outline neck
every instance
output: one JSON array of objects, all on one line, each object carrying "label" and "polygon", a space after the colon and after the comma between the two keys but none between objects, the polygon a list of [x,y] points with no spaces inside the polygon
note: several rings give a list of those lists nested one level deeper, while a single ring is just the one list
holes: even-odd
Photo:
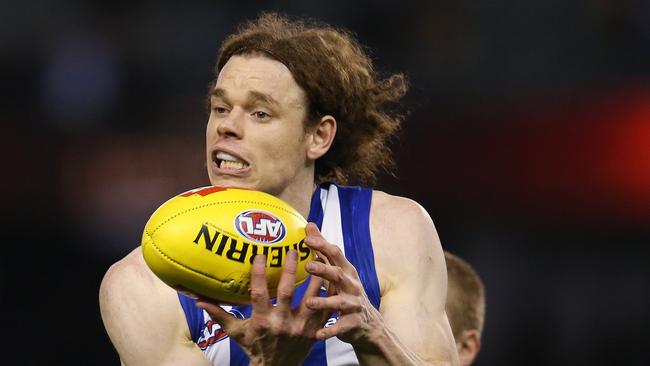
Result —
[{"label": "neck", "polygon": [[277,197],[286,202],[299,212],[305,219],[308,217],[310,209],[312,195],[316,187],[313,179],[299,185],[294,185],[288,188]]},{"label": "neck", "polygon": [[316,187],[315,184],[315,167],[313,163],[303,169],[299,169],[289,180],[291,183],[285,186],[280,192],[274,193],[268,192],[283,200],[295,209],[306,219],[308,218],[311,202],[311,198]]}]

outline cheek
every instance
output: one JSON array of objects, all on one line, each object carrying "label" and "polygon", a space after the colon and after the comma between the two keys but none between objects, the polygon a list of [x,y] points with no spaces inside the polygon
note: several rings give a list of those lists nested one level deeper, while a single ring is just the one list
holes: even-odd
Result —
[{"label": "cheek", "polygon": [[294,137],[289,138],[280,139],[266,143],[257,150],[263,153],[263,158],[269,160],[269,166],[273,166],[276,169],[294,169],[299,166],[302,166],[304,159],[305,153],[303,144]]},{"label": "cheek", "polygon": [[265,160],[268,160],[271,165],[282,165],[287,163],[287,161],[291,156],[292,147],[288,146],[287,145],[279,141],[277,143],[265,144],[262,147],[261,145],[259,150]]},{"label": "cheek", "polygon": [[205,134],[206,142],[206,146],[211,142],[209,141],[213,141],[213,137],[214,133],[213,130],[212,125],[209,121],[206,126]]},{"label": "cheek", "polygon": [[210,136],[216,133],[215,123],[211,117],[210,116],[206,124],[206,136]]}]

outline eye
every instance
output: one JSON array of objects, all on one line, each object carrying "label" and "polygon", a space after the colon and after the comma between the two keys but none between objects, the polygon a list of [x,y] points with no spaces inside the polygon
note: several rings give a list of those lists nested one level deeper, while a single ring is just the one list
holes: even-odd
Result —
[{"label": "eye", "polygon": [[226,108],[218,106],[216,106],[212,108],[213,111],[218,114],[224,114],[228,113],[228,110]]},{"label": "eye", "polygon": [[268,113],[261,111],[257,111],[253,113],[253,116],[258,119],[267,119],[271,117]]}]

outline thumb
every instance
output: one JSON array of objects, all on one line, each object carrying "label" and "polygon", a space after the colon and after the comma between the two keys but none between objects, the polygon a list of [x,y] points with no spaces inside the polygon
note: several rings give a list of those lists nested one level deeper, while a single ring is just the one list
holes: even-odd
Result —
[{"label": "thumb", "polygon": [[322,235],[317,225],[311,222],[310,222],[306,225],[305,229],[306,235],[309,236],[322,237]]},{"label": "thumb", "polygon": [[236,338],[240,332],[239,331],[238,323],[244,320],[237,319],[234,315],[224,310],[222,307],[208,299],[203,298],[199,298],[196,302],[197,307],[205,310],[209,314],[213,321],[219,324],[230,337]]}]

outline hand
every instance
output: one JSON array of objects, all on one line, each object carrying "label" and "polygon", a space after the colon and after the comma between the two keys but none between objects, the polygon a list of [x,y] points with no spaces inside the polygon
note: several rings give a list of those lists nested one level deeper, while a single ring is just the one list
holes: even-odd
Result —
[{"label": "hand", "polygon": [[382,317],[378,310],[374,308],[367,296],[355,267],[346,258],[340,248],[326,241],[314,223],[309,223],[306,228],[307,236],[304,240],[306,244],[328,260],[328,264],[314,261],[308,263],[306,269],[313,276],[321,277],[329,282],[328,297],[311,297],[306,300],[307,306],[314,311],[339,312],[339,319],[333,326],[319,330],[316,334],[317,339],[327,339],[335,336],[342,340],[351,344],[356,347],[361,347],[372,344],[373,338],[381,333],[384,322]]},{"label": "hand", "polygon": [[295,279],[298,257],[296,251],[290,251],[277,288],[277,298],[276,307],[271,304],[265,276],[266,256],[258,255],[254,258],[251,279],[251,297],[253,309],[251,318],[242,320],[234,317],[212,300],[204,299],[197,300],[197,306],[206,310],[215,322],[219,323],[227,334],[241,346],[250,358],[252,365],[298,365],[308,355],[316,336],[316,332],[323,327],[330,313],[324,310],[318,310],[307,307],[305,301],[319,296],[322,279],[312,275],[303,300],[295,310],[290,307],[295,287]]}]

